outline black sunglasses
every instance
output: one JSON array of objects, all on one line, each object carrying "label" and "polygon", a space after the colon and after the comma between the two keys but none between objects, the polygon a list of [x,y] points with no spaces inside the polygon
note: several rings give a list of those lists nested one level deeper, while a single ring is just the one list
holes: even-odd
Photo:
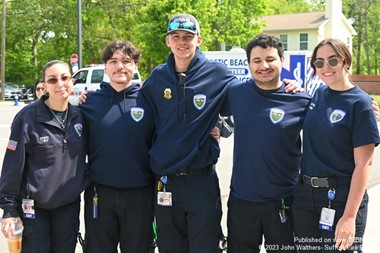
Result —
[{"label": "black sunglasses", "polygon": [[[337,66],[339,62],[339,58],[335,57],[331,58],[327,60],[327,64],[332,67],[333,67]],[[317,59],[314,63],[314,66],[317,68],[323,68],[325,63],[325,61],[321,59]]]}]

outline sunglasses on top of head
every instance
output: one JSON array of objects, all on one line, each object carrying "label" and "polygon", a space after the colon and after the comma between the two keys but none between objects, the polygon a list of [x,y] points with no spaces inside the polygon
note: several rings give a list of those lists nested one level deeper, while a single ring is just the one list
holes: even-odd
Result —
[{"label": "sunglasses on top of head", "polygon": [[57,84],[60,79],[63,83],[67,83],[71,78],[71,76],[62,76],[59,78],[51,78],[47,80],[46,79],[46,83],[53,85]]},{"label": "sunglasses on top of head", "polygon": [[[327,64],[332,67],[333,67],[337,66],[339,62],[339,58],[335,57],[331,58],[327,60]],[[317,59],[314,63],[314,66],[317,68],[323,68],[325,63],[325,61],[321,59]]]},{"label": "sunglasses on top of head", "polygon": [[189,21],[183,21],[185,22],[178,21],[174,21],[170,23],[168,31],[170,32],[174,30],[176,30],[180,28],[185,29],[196,31],[196,26],[193,22]]}]

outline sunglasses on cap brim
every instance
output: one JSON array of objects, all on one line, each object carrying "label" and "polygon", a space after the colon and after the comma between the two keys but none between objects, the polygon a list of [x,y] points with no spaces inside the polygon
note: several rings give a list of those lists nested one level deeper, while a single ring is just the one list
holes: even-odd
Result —
[{"label": "sunglasses on cap brim", "polygon": [[168,28],[168,32],[170,32],[179,29],[184,29],[193,31],[195,34],[197,31],[196,25],[193,22],[189,21],[183,21],[185,22],[178,21],[174,21],[172,22],[171,22]]}]

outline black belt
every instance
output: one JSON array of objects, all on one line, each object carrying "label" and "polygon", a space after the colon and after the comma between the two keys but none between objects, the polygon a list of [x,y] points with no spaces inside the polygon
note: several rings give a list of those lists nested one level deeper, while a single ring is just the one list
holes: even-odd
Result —
[{"label": "black belt", "polygon": [[315,188],[323,187],[324,188],[333,187],[331,181],[329,181],[329,178],[324,178],[312,177],[305,175],[302,176],[302,181],[305,183],[310,185]]},{"label": "black belt", "polygon": [[197,170],[185,171],[174,174],[176,176],[198,176],[207,174],[216,168],[214,164],[212,164]]}]

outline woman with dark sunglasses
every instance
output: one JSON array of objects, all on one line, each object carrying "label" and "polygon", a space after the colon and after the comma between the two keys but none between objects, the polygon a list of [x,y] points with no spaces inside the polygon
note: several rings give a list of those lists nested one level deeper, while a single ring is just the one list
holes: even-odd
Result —
[{"label": "woman with dark sunglasses", "polygon": [[44,82],[41,80],[39,80],[35,83],[33,92],[34,94],[34,100],[36,100],[40,98],[45,92]]},{"label": "woman with dark sunglasses", "polygon": [[293,211],[295,227],[295,241],[299,252],[339,252],[343,250],[347,252],[362,252],[362,241],[366,223],[368,198],[366,190],[374,149],[380,141],[376,118],[373,110],[370,96],[354,85],[350,79],[350,72],[352,57],[348,47],[345,43],[337,39],[330,38],[320,42],[314,50],[311,60],[311,64],[315,74],[319,76],[327,85],[319,88],[313,97],[304,121],[303,130],[303,155],[301,163],[301,175],[294,194]]},{"label": "woman with dark sunglasses", "polygon": [[55,60],[46,64],[43,69],[44,88],[49,92],[35,102],[23,108],[15,117],[12,124],[10,137],[4,159],[0,181],[0,208],[4,209],[1,231],[6,238],[14,233],[14,223],[23,223],[24,227],[22,245],[22,252],[41,253],[57,252],[66,253],[75,253],[76,241],[79,228],[80,194],[88,184],[85,170],[86,166],[86,160],[87,132],[84,128],[84,120],[79,109],[69,104],[68,98],[73,88],[73,81],[68,63]]}]

